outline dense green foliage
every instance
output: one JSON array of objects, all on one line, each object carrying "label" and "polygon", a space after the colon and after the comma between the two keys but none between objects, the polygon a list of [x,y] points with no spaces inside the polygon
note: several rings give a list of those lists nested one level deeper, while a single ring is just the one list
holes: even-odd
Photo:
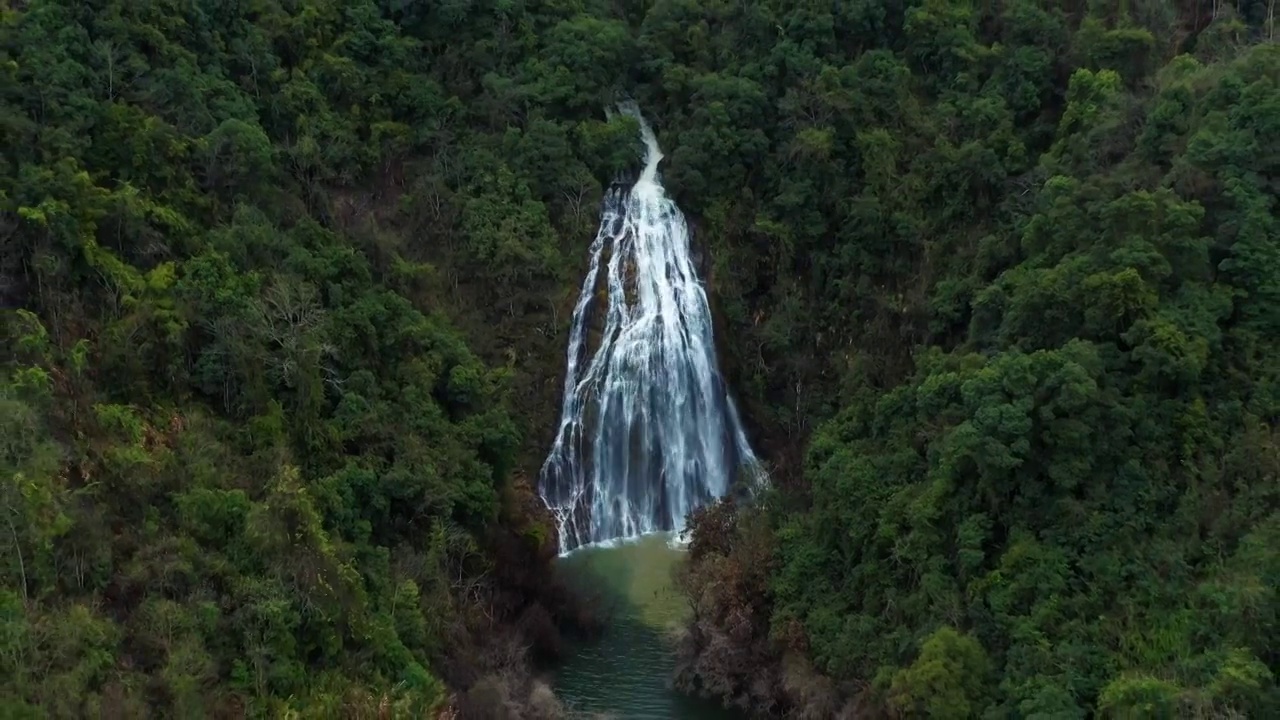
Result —
[{"label": "dense green foliage", "polygon": [[1271,2],[1031,0],[653,1],[28,0],[0,9],[0,301],[5,305],[0,430],[4,533],[0,692],[27,714],[357,715],[400,703],[398,713],[424,714],[476,681],[466,639],[532,613],[525,600],[547,532],[524,514],[512,476],[534,471],[554,423],[568,317],[603,186],[636,159],[634,124],[603,113],[623,93],[638,98],[669,156],[662,171],[706,249],[729,370],[784,486],[753,514],[722,508],[701,517],[686,584],[697,597],[694,680],[731,699],[825,716],[850,699],[857,711],[944,716],[1049,717],[1277,713],[1280,462],[1280,219],[1280,61]]},{"label": "dense green foliage", "polygon": [[[767,202],[722,195],[730,243],[733,218],[756,218],[750,231],[764,244],[731,250],[739,281],[744,256],[775,267],[769,253],[793,252],[805,266],[779,275],[805,283],[765,306],[760,361],[771,378],[789,372],[797,390],[780,414],[819,410],[797,386],[810,377],[837,399],[807,447],[802,483],[767,502],[768,527],[706,514],[696,522],[695,569],[683,581],[699,604],[690,683],[753,705],[838,707],[851,696],[850,712],[884,711],[921,717],[1270,716],[1278,713],[1280,543],[1280,265],[1280,46],[1244,42],[1266,31],[1228,12],[1175,48],[1158,43],[1188,18],[1162,3],[1134,4],[1131,13],[1073,13],[1031,2],[1005,2],[978,12],[961,3],[923,2],[863,33],[837,34],[849,58],[816,41],[793,52],[802,75],[772,104],[773,152],[756,165]],[[776,658],[800,651],[831,684],[782,672],[769,691],[722,644],[759,648]],[[806,334],[827,378],[804,373]],[[770,363],[769,349],[794,358]]]},{"label": "dense green foliage", "polygon": [[[635,127],[604,120],[597,97],[563,97],[557,122],[517,116],[493,101],[494,69],[538,76],[533,47],[487,68],[472,61],[493,51],[492,28],[468,16],[423,18],[418,33],[406,34],[371,2],[48,2],[6,4],[0,41],[0,183],[5,363],[0,385],[0,474],[4,531],[0,689],[7,712],[140,717],[150,710],[186,717],[220,714],[342,716],[386,710],[423,715],[445,699],[442,677],[467,689],[466,629],[511,619],[536,595],[502,587],[502,575],[525,571],[526,555],[499,556],[491,541],[500,515],[520,503],[508,480],[529,453],[526,420],[508,412],[508,395],[531,375],[502,353],[514,307],[551,317],[589,235],[591,199],[633,153]],[[507,517],[501,527],[540,549],[552,539],[536,521]],[[488,321],[480,361],[450,323]],[[548,386],[563,350],[533,327],[525,335],[542,339]],[[556,17],[519,30],[528,44]]]}]

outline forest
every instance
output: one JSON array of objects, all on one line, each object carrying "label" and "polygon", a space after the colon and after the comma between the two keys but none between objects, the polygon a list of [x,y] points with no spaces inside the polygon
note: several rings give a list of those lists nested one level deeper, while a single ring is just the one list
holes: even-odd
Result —
[{"label": "forest", "polygon": [[633,97],[653,123],[667,156],[661,169],[703,252],[724,365],[774,482],[754,503],[723,502],[695,514],[680,583],[694,612],[680,640],[677,685],[767,716],[798,718],[1265,718],[1280,714],[1280,77],[1274,0],[445,0],[13,0],[0,4],[0,661],[0,709],[5,717],[560,717],[561,709],[530,669],[557,656],[564,635],[592,632],[599,620],[554,574],[555,532],[532,488],[556,423],[567,329],[604,188],[639,161],[635,122],[605,109]]}]

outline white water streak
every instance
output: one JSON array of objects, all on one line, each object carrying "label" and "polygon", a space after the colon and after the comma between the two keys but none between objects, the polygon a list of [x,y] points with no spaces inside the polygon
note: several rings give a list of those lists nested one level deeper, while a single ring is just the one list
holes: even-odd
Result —
[{"label": "white water streak", "polygon": [[[644,170],[630,190],[613,188],[605,197],[599,231],[591,247],[590,265],[573,316],[559,432],[540,475],[540,492],[557,520],[562,553],[583,546],[660,531],[682,530],[686,514],[727,493],[740,467],[758,473],[758,465],[717,367],[710,307],[691,258],[686,219],[659,183],[658,165],[663,156],[653,132],[634,105],[622,105],[622,112],[639,120],[646,153]],[[585,358],[595,314],[604,311],[603,328],[592,357]],[[605,258],[603,298],[596,295]]]}]

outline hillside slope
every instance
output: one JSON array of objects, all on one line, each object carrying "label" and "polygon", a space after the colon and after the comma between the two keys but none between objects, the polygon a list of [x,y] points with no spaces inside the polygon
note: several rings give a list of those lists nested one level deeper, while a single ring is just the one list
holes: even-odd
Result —
[{"label": "hillside slope", "polygon": [[1277,712],[1278,357],[1280,64],[1269,0],[759,2],[685,0],[528,2],[27,0],[0,9],[0,348],[0,481],[3,495],[0,690],[18,715],[353,716],[432,714],[450,702],[472,717],[549,715],[555,704],[529,682],[525,649],[553,658],[560,631],[585,623],[550,571],[551,532],[529,488],[554,427],[567,326],[604,186],[637,160],[636,126],[604,109],[630,95],[653,121],[666,155],[663,180],[690,218],[705,258],[726,368],[779,486],[752,511],[721,505],[698,516],[684,583],[698,611],[684,648],[683,684],[743,705],[794,716],[1266,716]]},{"label": "hillside slope", "polygon": [[0,479],[5,517],[0,685],[8,713],[55,716],[267,716],[346,717],[434,713],[456,691],[464,714],[489,718],[497,707],[532,713],[525,649],[554,657],[560,629],[581,626],[577,604],[552,577],[553,532],[529,486],[554,412],[561,325],[602,187],[633,156],[635,127],[605,121],[599,96],[561,97],[550,120],[492,104],[503,85],[494,72],[535,74],[535,38],[560,16],[528,14],[513,37],[497,38],[498,17],[434,14],[408,19],[375,2],[71,2],[39,0],[0,9],[0,180],[4,365],[0,380]]},{"label": "hillside slope", "polygon": [[[1280,574],[1280,393],[1280,224],[1276,205],[1280,158],[1280,54],[1264,12],[1241,17],[1224,7],[1208,25],[1171,3],[1133,3],[1130,10],[1062,11],[1044,4],[1009,1],[978,12],[961,3],[924,2],[862,34],[824,35],[865,51],[841,65],[833,45],[798,42],[795,66],[814,68],[811,80],[792,80],[777,102],[739,105],[792,113],[757,124],[791,136],[787,145],[760,145],[766,175],[777,162],[776,192],[741,196],[723,218],[754,218],[753,235],[769,243],[728,245],[729,258],[805,264],[786,299],[761,306],[760,372],[766,385],[789,376],[795,389],[777,417],[823,419],[782,487],[755,509],[718,506],[694,521],[692,563],[682,580],[698,610],[684,645],[681,683],[741,705],[799,717],[1267,717],[1280,712],[1276,589]],[[816,13],[810,27],[838,28],[841,18]],[[827,394],[803,393],[812,380]]]}]

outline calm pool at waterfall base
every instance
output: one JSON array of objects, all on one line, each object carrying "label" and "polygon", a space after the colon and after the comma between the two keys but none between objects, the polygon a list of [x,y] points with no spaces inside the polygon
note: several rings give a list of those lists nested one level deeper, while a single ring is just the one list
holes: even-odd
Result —
[{"label": "calm pool at waterfall base", "polygon": [[558,696],[577,714],[598,713],[617,720],[739,720],[742,716],[720,708],[714,703],[678,694],[669,685],[675,663],[671,635],[689,611],[686,601],[676,588],[671,573],[684,553],[670,546],[672,535],[664,532],[606,547],[585,547],[558,561],[566,579],[600,598],[607,625],[600,639],[571,647],[566,661],[556,669],[555,686]]}]

